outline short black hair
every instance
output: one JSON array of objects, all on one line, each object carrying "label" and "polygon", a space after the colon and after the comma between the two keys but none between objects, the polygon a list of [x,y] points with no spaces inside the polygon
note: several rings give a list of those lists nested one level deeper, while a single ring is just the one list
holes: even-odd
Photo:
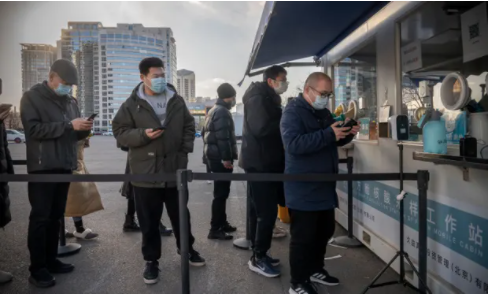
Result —
[{"label": "short black hair", "polygon": [[139,64],[139,68],[140,74],[144,75],[145,76],[148,74],[151,67],[160,67],[164,68],[164,64],[162,60],[160,58],[156,57],[147,57],[149,58],[144,58]]},{"label": "short black hair", "polygon": [[282,66],[274,65],[265,70],[263,76],[263,81],[265,81],[265,83],[268,79],[272,79],[274,80],[282,73],[286,75],[287,73],[287,72]]}]

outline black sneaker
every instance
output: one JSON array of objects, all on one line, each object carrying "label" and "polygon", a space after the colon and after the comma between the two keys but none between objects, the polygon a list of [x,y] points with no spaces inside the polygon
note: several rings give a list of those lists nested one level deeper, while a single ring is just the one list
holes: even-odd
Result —
[{"label": "black sneaker", "polygon": [[55,260],[55,261],[47,266],[47,269],[50,273],[57,274],[69,273],[73,271],[75,267],[74,266],[73,264],[67,264],[62,262],[58,259]]},{"label": "black sneaker", "polygon": [[[206,262],[204,258],[202,257],[201,257],[200,253],[194,250],[190,250],[189,257],[189,263],[190,265],[198,267],[205,266]],[[177,252],[180,256],[180,249],[178,249]]]},{"label": "black sneaker", "polygon": [[233,238],[233,236],[227,233],[223,230],[210,230],[209,234],[208,235],[208,239],[219,240],[232,240]]},{"label": "black sneaker", "polygon": [[326,270],[321,270],[321,271],[314,273],[310,278],[311,281],[316,283],[328,286],[336,286],[340,284],[339,279],[338,279],[334,277],[330,276]]},{"label": "black sneaker", "polygon": [[225,232],[228,233],[234,232],[238,229],[236,227],[232,226],[227,222],[220,228]]},{"label": "black sneaker", "polygon": [[44,268],[34,272],[31,272],[31,274],[29,278],[29,282],[35,286],[39,288],[48,288],[54,286],[56,282],[54,277],[50,274],[48,270]]},{"label": "black sneaker", "polygon": [[158,282],[159,278],[159,274],[160,270],[159,269],[159,265],[158,261],[153,261],[151,262],[147,261],[146,264],[143,275],[144,281],[147,284],[155,284]]},{"label": "black sneaker", "polygon": [[310,282],[304,282],[306,283],[292,284],[289,290],[289,294],[318,294],[317,290],[314,285]]},{"label": "black sneaker", "polygon": [[140,230],[140,228],[135,219],[135,216],[130,216],[126,214],[125,223],[124,221],[123,227],[123,231],[126,232],[139,232]]},{"label": "black sneaker", "polygon": [[162,224],[162,223],[161,221],[159,226],[160,234],[163,236],[171,236],[173,232],[174,231],[170,228],[168,228]]}]

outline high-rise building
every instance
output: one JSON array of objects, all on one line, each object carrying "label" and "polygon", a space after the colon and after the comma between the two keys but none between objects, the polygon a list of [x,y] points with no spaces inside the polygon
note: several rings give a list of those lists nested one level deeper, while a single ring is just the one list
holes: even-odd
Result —
[{"label": "high-rise building", "polygon": [[130,95],[135,86],[140,82],[140,76],[138,65],[143,58],[150,57],[160,57],[164,63],[168,83],[176,84],[177,77],[176,72],[176,43],[171,28],[151,28],[145,27],[141,24],[119,24],[115,27],[104,27],[100,22],[70,22],[67,29],[62,29],[61,51],[62,57],[71,59],[79,69],[80,85],[76,90],[76,94],[79,101],[81,111],[83,116],[89,116],[93,113],[99,114],[94,123],[94,131],[104,131],[111,130],[111,121],[117,112],[120,106]]},{"label": "high-rise building", "polygon": [[53,63],[57,58],[57,50],[55,46],[44,44],[37,44],[21,43],[21,53],[22,87],[22,91],[24,92],[30,89],[31,87],[48,79],[50,68]]},{"label": "high-rise building", "polygon": [[183,69],[182,69],[177,71],[177,90],[180,95],[186,100],[189,102],[196,102],[195,85],[195,72]]}]

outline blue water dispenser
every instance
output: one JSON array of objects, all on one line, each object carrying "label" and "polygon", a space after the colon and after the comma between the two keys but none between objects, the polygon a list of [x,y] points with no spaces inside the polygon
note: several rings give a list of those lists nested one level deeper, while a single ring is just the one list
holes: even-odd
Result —
[{"label": "blue water dispenser", "polygon": [[447,154],[447,132],[445,122],[441,119],[442,113],[436,110],[429,109],[424,115],[419,122],[418,127],[423,129],[423,144],[424,152],[428,153],[443,154]]}]

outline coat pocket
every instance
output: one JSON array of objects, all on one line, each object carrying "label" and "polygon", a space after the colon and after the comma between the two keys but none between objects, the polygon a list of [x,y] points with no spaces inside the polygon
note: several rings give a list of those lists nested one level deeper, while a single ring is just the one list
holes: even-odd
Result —
[{"label": "coat pocket", "polygon": [[143,155],[144,156],[139,155],[135,157],[132,155],[129,156],[129,161],[131,174],[155,174],[157,171],[157,158],[154,154],[150,153]]}]

